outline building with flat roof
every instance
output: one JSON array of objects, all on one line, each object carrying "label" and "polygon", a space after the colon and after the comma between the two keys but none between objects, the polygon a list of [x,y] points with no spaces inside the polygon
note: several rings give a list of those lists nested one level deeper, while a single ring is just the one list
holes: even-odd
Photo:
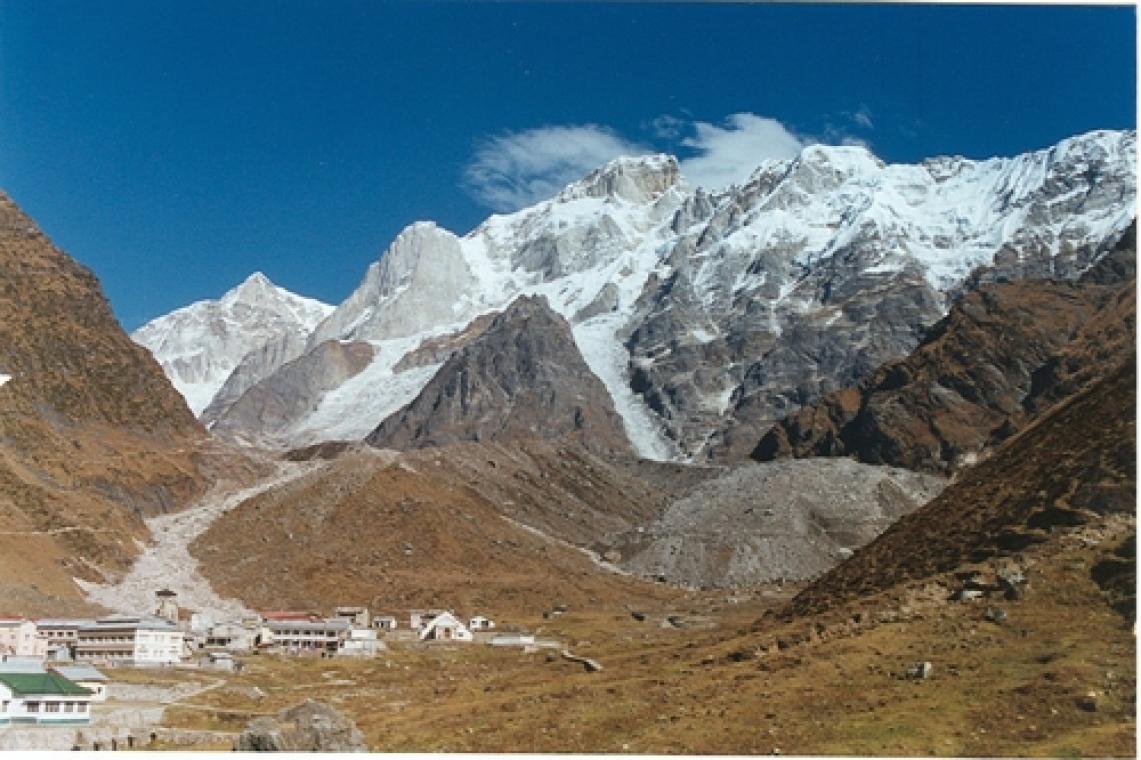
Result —
[{"label": "building with flat roof", "polygon": [[263,624],[270,632],[270,641],[263,642],[281,650],[295,653],[318,652],[336,653],[340,647],[340,642],[348,637],[352,625],[346,620],[333,619],[313,621],[287,620],[268,620]]},{"label": "building with flat roof", "polygon": [[76,662],[102,663],[113,665],[158,666],[179,663],[184,655],[184,632],[171,621],[153,616],[132,617],[128,616],[112,616],[99,619],[79,628],[75,653]]},{"label": "building with flat roof", "polygon": [[36,622],[22,618],[0,618],[0,654],[7,654],[42,657],[46,655],[49,645],[48,640],[38,634]]},{"label": "building with flat roof", "polygon": [[50,645],[57,646],[61,645],[73,649],[78,639],[78,630],[81,626],[93,624],[94,620],[89,618],[84,619],[78,618],[71,619],[61,618],[42,618],[35,621],[38,634],[47,640]]}]

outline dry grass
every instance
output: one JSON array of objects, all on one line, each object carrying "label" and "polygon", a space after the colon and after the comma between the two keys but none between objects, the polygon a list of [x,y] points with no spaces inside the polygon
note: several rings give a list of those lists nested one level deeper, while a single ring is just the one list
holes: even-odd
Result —
[{"label": "dry grass", "polygon": [[[897,613],[898,621],[862,626],[845,625],[839,610],[830,616],[752,626],[766,605],[757,599],[738,606],[692,596],[686,608],[656,609],[641,623],[620,609],[573,612],[554,621],[527,621],[603,663],[604,671],[593,674],[559,658],[480,646],[394,646],[386,655],[368,662],[249,657],[246,671],[194,701],[195,707],[168,711],[170,725],[238,731],[254,714],[271,713],[310,697],[327,701],[354,719],[378,751],[736,753],[981,756],[1135,755],[1135,643],[1128,626],[1089,577],[1089,569],[1131,525],[1119,520],[1104,531],[1096,547],[1074,538],[1056,540],[1029,553],[1031,593],[1019,602],[951,603],[937,587],[898,590],[873,602]],[[691,615],[708,614],[717,624],[709,630],[659,628],[663,613],[679,609]],[[920,660],[930,660],[936,669],[928,680],[906,680],[896,675]],[[818,622],[824,633],[783,649],[768,646],[778,639],[790,641]],[[988,604],[1000,604],[1010,616],[1001,626],[982,619]],[[1099,692],[1097,711],[1082,710],[1077,701],[1089,691]],[[265,695],[255,699],[249,687],[258,686]]]}]

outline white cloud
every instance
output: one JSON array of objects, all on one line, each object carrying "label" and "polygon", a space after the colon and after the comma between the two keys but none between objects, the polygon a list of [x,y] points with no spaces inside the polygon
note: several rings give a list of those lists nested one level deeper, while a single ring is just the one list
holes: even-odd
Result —
[{"label": "white cloud", "polygon": [[689,122],[668,114],[663,114],[642,125],[656,137],[663,140],[671,141],[675,141],[680,138],[683,132],[687,130],[689,126]]},{"label": "white cloud", "polygon": [[769,159],[787,159],[796,157],[805,143],[776,120],[749,113],[737,113],[728,117],[722,126],[704,122],[694,122],[695,136],[683,140],[680,145],[697,151],[696,155],[682,160],[680,164],[682,173],[691,184],[713,190],[744,182],[761,161]]},{"label": "white cloud", "polygon": [[488,138],[479,145],[473,158],[464,171],[464,188],[480,203],[496,211],[504,212],[516,210],[553,196],[565,186],[614,158],[625,155],[639,155],[652,151],[622,138],[606,126],[588,125],[548,126]]},{"label": "white cloud", "polygon": [[851,119],[859,126],[869,130],[874,128],[874,125],[870,109],[865,104],[861,104],[859,108],[851,115]]}]

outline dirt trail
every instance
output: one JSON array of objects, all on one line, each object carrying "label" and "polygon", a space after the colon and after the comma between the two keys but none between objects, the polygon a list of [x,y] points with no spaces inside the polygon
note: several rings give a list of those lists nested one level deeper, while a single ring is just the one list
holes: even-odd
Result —
[{"label": "dirt trail", "polygon": [[147,519],[146,523],[153,538],[127,574],[119,580],[105,584],[76,580],[92,602],[126,614],[140,614],[154,611],[154,592],[165,587],[177,592],[180,606],[191,608],[214,621],[236,619],[252,613],[236,599],[225,599],[216,594],[199,570],[198,563],[189,553],[189,545],[218,518],[244,501],[266,491],[283,486],[322,467],[325,463],[302,463],[280,462],[274,475],[252,486],[235,492],[219,487],[195,505],[181,512]]}]

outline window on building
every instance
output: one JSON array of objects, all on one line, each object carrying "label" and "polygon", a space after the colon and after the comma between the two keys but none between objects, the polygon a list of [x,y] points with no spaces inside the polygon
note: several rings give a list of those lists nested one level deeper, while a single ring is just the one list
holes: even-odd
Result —
[{"label": "window on building", "polygon": [[29,701],[25,703],[25,709],[27,713],[40,713],[40,702],[33,701]]},{"label": "window on building", "polygon": [[0,712],[7,713],[9,709],[10,701],[0,701]]},{"label": "window on building", "polygon": [[64,702],[63,705],[63,712],[70,713],[74,712],[75,703],[71,702]]},{"label": "window on building", "polygon": [[60,712],[60,703],[56,702],[46,702],[45,705],[45,712],[50,713],[56,713]]},{"label": "window on building", "polygon": [[88,704],[83,702],[77,703],[77,711],[80,713],[86,713],[88,709]]}]

